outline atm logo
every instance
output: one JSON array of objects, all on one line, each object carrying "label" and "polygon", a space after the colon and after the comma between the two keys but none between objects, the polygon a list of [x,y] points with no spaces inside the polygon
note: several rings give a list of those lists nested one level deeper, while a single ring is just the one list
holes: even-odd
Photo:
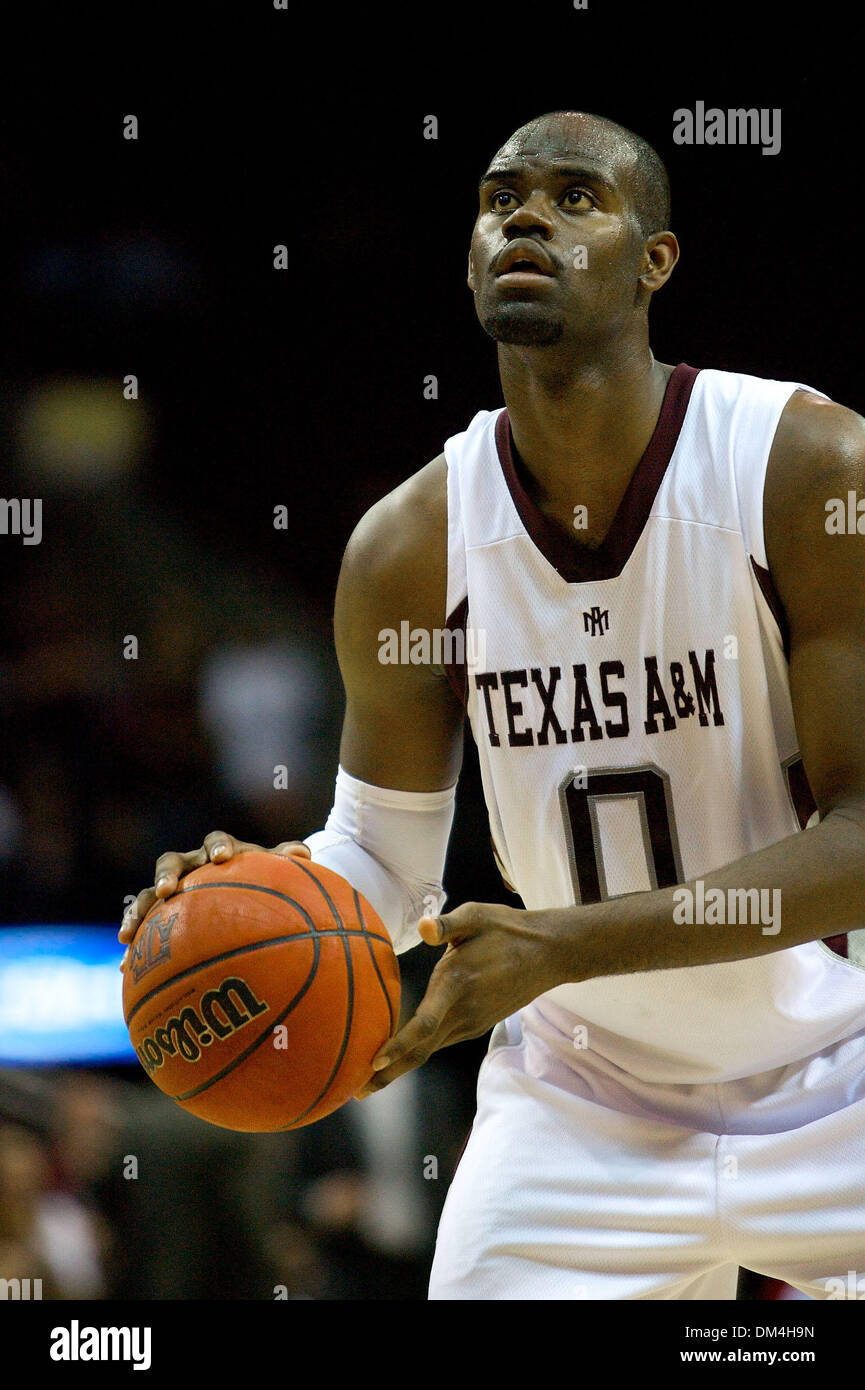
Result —
[{"label": "atm logo", "polygon": [[609,610],[603,610],[596,604],[589,610],[583,612],[584,624],[584,631],[591,636],[602,635],[609,630]]},{"label": "atm logo", "polygon": [[140,931],[136,936],[129,963],[135,983],[164,961],[170,959],[170,934],[179,914],[176,912],[165,922],[160,911],[144,923]]},{"label": "atm logo", "polygon": [[178,1056],[188,1063],[196,1063],[202,1055],[202,1049],[211,1046],[216,1041],[224,1041],[270,1008],[266,1001],[260,1001],[245,981],[238,977],[228,977],[217,988],[202,994],[197,1007],[187,1006],[177,1015],[171,1017],[151,1035],[144,1037],[135,1050],[148,1076],[164,1064],[165,1058]]}]

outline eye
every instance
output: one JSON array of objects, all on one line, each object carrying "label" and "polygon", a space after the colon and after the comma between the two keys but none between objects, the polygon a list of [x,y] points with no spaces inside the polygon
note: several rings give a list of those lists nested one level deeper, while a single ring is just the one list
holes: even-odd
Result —
[{"label": "eye", "polygon": [[575,207],[579,205],[580,201],[584,199],[592,206],[593,200],[588,191],[583,188],[576,186],[567,190],[564,195],[563,200],[564,204],[569,207]]},{"label": "eye", "polygon": [[506,190],[498,190],[491,195],[490,204],[491,208],[495,211],[502,211],[507,210],[507,205],[498,200],[511,200],[511,206],[515,199],[515,195]]}]

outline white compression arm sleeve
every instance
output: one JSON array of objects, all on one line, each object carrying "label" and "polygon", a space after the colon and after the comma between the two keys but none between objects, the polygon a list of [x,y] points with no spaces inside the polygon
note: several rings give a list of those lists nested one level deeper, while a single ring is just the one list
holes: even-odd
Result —
[{"label": "white compression arm sleeve", "polygon": [[313,860],[339,873],[369,901],[389,930],[397,954],[421,942],[416,923],[425,914],[437,915],[445,900],[442,883],[446,852],[454,814],[456,787],[429,793],[380,788],[352,777],[340,766],[337,775],[334,804],[324,828],[305,839]]}]

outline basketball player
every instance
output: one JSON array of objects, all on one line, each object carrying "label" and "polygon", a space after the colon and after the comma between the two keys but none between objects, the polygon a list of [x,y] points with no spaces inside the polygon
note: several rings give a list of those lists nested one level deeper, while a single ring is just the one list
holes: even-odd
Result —
[{"label": "basketball player", "polygon": [[[648,306],[677,264],[664,165],[642,139],[601,117],[562,111],[538,118],[512,135],[482,179],[467,276],[481,324],[497,344],[505,409],[481,410],[441,454],[365,515],[347,548],[336,599],[336,640],[348,699],[333,810],[324,830],[275,852],[306,854],[340,872],[374,903],[402,951],[422,939],[447,944],[416,1015],[382,1050],[369,1093],[423,1062],[435,1049],[494,1030],[479,1076],[477,1116],[442,1215],[430,1289],[432,1299],[734,1299],[739,1264],[823,1298],[865,1265],[865,970],[846,954],[865,918],[865,539],[827,524],[837,499],[865,496],[865,429],[860,418],[806,385],[654,361],[648,335]],[[526,909],[472,903],[437,916],[461,750],[463,698],[477,743],[496,856]],[[407,621],[412,632],[474,633],[464,667],[381,660],[382,633]],[[192,868],[247,847],[217,831],[196,852],[161,856],[155,882],[126,914],[120,939],[129,942],[142,915]],[[721,248],[731,275],[748,241]]]}]

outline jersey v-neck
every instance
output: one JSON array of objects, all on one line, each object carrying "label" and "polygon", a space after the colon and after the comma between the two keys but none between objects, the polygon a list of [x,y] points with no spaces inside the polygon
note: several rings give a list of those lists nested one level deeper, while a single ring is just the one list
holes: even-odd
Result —
[{"label": "jersey v-neck", "polygon": [[515,468],[516,449],[506,407],[501,411],[495,424],[495,439],[500,464],[515,507],[530,539],[566,582],[577,583],[617,578],[627,563],[644,529],[683,425],[694,383],[700,370],[682,362],[675,367],[668,380],[654,432],[634,472],[604,539],[597,547],[589,547],[569,538],[563,530],[539,508],[526,491]]}]

